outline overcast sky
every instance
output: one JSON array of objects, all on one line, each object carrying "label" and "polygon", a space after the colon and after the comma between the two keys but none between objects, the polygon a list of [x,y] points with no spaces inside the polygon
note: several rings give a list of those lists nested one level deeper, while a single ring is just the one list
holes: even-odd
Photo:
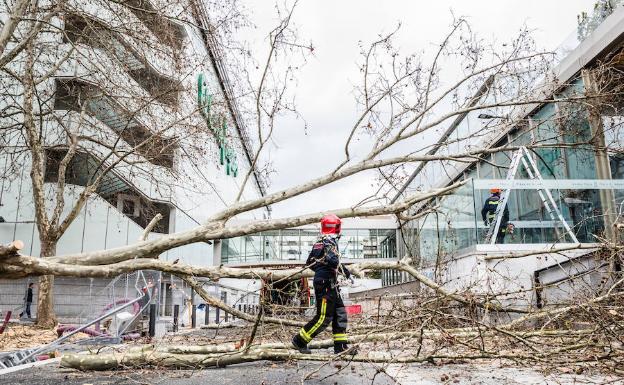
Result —
[{"label": "overcast sky", "polygon": [[[352,87],[358,80],[358,40],[368,44],[381,33],[391,31],[400,21],[402,25],[396,43],[404,53],[432,50],[447,32],[452,19],[451,13],[468,18],[474,31],[484,39],[494,41],[509,40],[525,25],[534,30],[533,36],[540,47],[551,50],[560,45],[576,28],[578,13],[592,10],[594,0],[496,0],[381,1],[377,0],[301,0],[293,18],[302,37],[315,45],[314,53],[299,75],[296,93],[299,111],[307,123],[307,134],[302,121],[288,118],[279,122],[270,153],[270,158],[277,173],[272,175],[271,192],[301,183],[330,171],[344,157],[343,144],[357,113]],[[273,218],[350,206],[371,193],[373,182],[370,174],[350,178],[273,207]],[[257,28],[249,37],[253,48],[260,52],[265,48],[267,32],[276,25],[272,0],[243,0]]]}]

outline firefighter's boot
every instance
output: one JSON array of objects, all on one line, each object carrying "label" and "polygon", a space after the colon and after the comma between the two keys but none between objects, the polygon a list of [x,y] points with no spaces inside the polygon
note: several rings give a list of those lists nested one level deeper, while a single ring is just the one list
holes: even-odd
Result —
[{"label": "firefighter's boot", "polygon": [[348,352],[346,354],[351,355],[355,355],[359,352],[358,351],[356,347],[353,347],[349,348],[346,342],[334,342],[334,352],[335,354],[339,354],[344,352]]},{"label": "firefighter's boot", "polygon": [[308,348],[307,344],[298,333],[293,337],[292,341],[292,345],[301,353],[304,354],[311,354],[311,350]]}]

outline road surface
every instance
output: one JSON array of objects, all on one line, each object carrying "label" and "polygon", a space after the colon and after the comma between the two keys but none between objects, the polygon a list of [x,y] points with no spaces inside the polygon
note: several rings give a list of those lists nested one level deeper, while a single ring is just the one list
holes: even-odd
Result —
[{"label": "road surface", "polygon": [[[399,384],[408,385],[459,384],[502,385],[565,384],[624,384],[624,379],[612,378],[597,375],[585,374],[579,375],[562,373],[545,375],[530,368],[513,368],[488,365],[450,364],[438,366],[430,364],[423,364],[404,366],[390,366],[385,369],[388,374],[378,370],[377,366],[369,364],[359,364],[343,365],[339,363],[332,363],[324,366],[314,362],[276,363],[264,361],[230,366],[226,368],[199,370],[134,370],[110,372],[82,372],[61,368],[54,364],[25,370],[0,376],[0,384],[23,385],[208,385],[212,384],[225,385],[282,385],[299,384],[358,385],[362,384],[373,385]],[[309,373],[314,373],[309,379],[303,380]]]}]

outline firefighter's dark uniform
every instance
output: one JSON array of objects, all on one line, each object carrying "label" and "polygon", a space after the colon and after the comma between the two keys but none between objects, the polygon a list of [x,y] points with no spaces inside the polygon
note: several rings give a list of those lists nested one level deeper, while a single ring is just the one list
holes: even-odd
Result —
[{"label": "firefighter's dark uniform", "polygon": [[350,277],[350,271],[344,266],[340,265],[337,240],[328,236],[324,236],[314,244],[306,263],[315,273],[313,283],[316,301],[316,315],[305,325],[301,328],[298,334],[293,339],[293,344],[299,348],[306,349],[308,343],[331,323],[334,342],[334,350],[337,354],[347,349],[347,314],[339,290],[337,283],[338,270],[348,278]]},{"label": "firefighter's dark uniform", "polygon": [[[481,211],[482,218],[486,226],[489,226],[496,218],[496,211],[501,200],[500,193],[493,193],[485,202],[483,207]],[[498,233],[496,237],[496,243],[504,243],[504,238],[507,232],[507,227],[509,220],[509,212],[507,207],[505,207],[501,221]]]}]

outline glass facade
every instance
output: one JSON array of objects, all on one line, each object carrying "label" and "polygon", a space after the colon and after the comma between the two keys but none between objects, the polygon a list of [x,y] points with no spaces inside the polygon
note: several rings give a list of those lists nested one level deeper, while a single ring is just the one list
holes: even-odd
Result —
[{"label": "glass facade", "polygon": [[[616,209],[624,204],[624,184],[617,180],[624,179],[624,158],[615,151],[609,152],[610,175],[603,170],[601,175],[596,165],[599,152],[591,141],[595,138],[585,104],[580,103],[554,102],[545,104],[528,116],[513,130],[492,144],[496,147],[507,145],[534,145],[531,156],[543,178],[550,186],[549,190],[566,223],[571,227],[578,241],[588,243],[596,242],[598,238],[605,236],[605,218],[617,215]],[[485,243],[487,229],[481,217],[481,209],[490,194],[489,189],[496,186],[492,180],[506,179],[513,152],[500,152],[485,157],[464,170],[455,180],[467,180],[466,184],[452,194],[432,201],[417,210],[423,210],[438,206],[437,211],[413,221],[407,227],[416,234],[410,238],[411,254],[417,256],[422,268],[433,267],[472,246]],[[509,221],[515,225],[514,233],[505,236],[503,243],[512,244],[572,242],[572,237],[568,235],[560,220],[551,214],[548,205],[544,204],[536,184],[525,183],[523,187],[516,187],[511,191],[507,205],[509,212]],[[620,147],[624,140],[619,134],[618,128],[623,126],[623,118],[607,121],[603,118],[606,148]],[[583,81],[578,78],[554,96],[554,100],[584,95]],[[388,273],[387,285],[404,281],[398,272]],[[514,179],[530,179],[525,167],[521,164]],[[565,146],[539,148],[540,145],[553,145],[566,144]]]},{"label": "glass facade", "polygon": [[[305,261],[313,245],[319,238],[319,230],[311,229],[284,229],[222,240],[221,253],[222,263],[229,264],[250,263],[268,261]],[[359,259],[364,258],[394,258],[396,254],[396,229],[343,229],[339,244],[340,251],[343,258]]]},{"label": "glass facade", "polygon": [[[422,267],[429,267],[447,259],[472,246],[486,243],[487,228],[481,217],[481,209],[486,199],[481,197],[490,195],[489,190],[493,186],[488,179],[472,179],[453,194],[440,199],[437,203],[439,207],[438,211],[428,215],[418,221],[415,255],[419,255]],[[593,179],[587,180],[586,187],[574,180],[563,180],[559,189],[549,189],[566,222],[571,228],[579,242],[590,243],[597,242],[597,237],[604,237],[604,220],[607,208],[603,207],[600,200],[601,192],[613,192],[614,200],[611,207],[619,207],[624,204],[624,184],[620,181],[602,181]],[[509,220],[515,227],[513,234],[506,235],[502,243],[509,244],[523,244],[573,242],[558,217],[551,218],[539,195],[538,186],[531,188],[526,186],[512,190],[508,203],[510,213]]]}]

